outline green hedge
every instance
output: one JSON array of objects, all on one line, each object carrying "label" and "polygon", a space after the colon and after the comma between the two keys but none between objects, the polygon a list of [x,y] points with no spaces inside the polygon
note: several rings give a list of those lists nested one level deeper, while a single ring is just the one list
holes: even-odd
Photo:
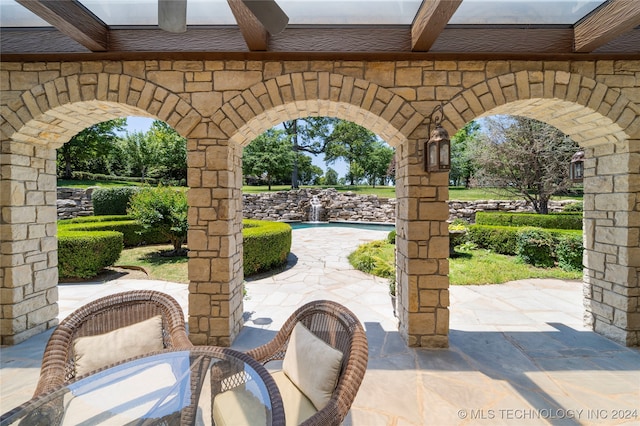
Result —
[{"label": "green hedge", "polygon": [[583,246],[582,239],[582,231],[578,230],[556,229],[547,229],[527,227],[491,226],[474,224],[468,227],[467,240],[475,243],[478,247],[489,249],[501,254],[518,256],[528,263],[540,266],[552,266],[556,263],[564,270],[581,270]]},{"label": "green hedge", "polygon": [[68,219],[58,220],[58,226],[65,226],[71,224],[93,223],[96,222],[112,222],[133,220],[132,216],[126,215],[104,215],[100,216],[85,216]]},{"label": "green hedge", "polygon": [[518,228],[503,226],[489,226],[475,224],[477,225],[469,225],[467,231],[467,240],[472,242],[482,248],[489,249],[500,254],[511,255],[515,255],[516,250],[517,234]]},{"label": "green hedge", "polygon": [[125,220],[123,221],[87,222],[60,226],[70,231],[86,231],[90,232],[99,231],[116,231],[123,234],[123,243],[125,247],[133,247],[142,245],[161,244],[169,243],[167,237],[154,230],[145,230],[136,220]]},{"label": "green hedge", "polygon": [[131,186],[129,187],[116,187],[98,188],[93,191],[92,196],[92,200],[94,215],[98,216],[109,215],[126,215],[130,199],[140,188]]},{"label": "green hedge", "polygon": [[526,263],[540,267],[553,267],[555,263],[553,248],[554,250],[555,241],[552,233],[541,228],[527,227],[519,229],[517,236],[516,251],[517,256],[521,258]]},{"label": "green hedge", "polygon": [[582,213],[555,213],[551,214],[519,213],[485,212],[477,212],[476,215],[475,223],[479,225],[504,226],[521,227],[536,227],[548,229],[565,229],[582,230]]},{"label": "green hedge", "polygon": [[123,233],[113,231],[91,232],[72,231],[61,227],[58,231],[58,269],[60,278],[90,278],[96,276],[102,269],[115,263],[119,257],[123,248]]},{"label": "green hedge", "polygon": [[292,231],[291,226],[285,223],[268,221],[244,219],[243,222],[243,266],[245,276],[249,276],[254,274],[272,269],[286,264],[288,254],[290,253],[292,237]]}]

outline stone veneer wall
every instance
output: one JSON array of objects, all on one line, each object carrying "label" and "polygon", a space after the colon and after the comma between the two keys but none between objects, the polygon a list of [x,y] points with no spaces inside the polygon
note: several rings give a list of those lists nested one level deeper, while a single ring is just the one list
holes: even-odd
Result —
[{"label": "stone veneer wall", "polygon": [[[311,205],[315,196],[321,205],[319,221],[349,221],[395,223],[396,198],[381,198],[375,195],[361,195],[351,192],[340,192],[332,188],[323,190],[307,189],[250,194],[243,194],[243,218],[279,221],[311,221]],[[513,201],[507,200],[486,200],[464,201],[450,200],[449,205],[449,220],[460,218],[471,223],[475,222],[476,211],[533,212],[531,205],[522,200]],[[91,199],[92,187],[86,190],[73,188],[58,188],[57,195],[58,220],[94,214]],[[571,200],[549,202],[549,212],[560,212],[565,205],[575,202]]]},{"label": "stone veneer wall", "polygon": [[194,344],[229,345],[243,327],[242,284],[242,182],[242,149],[263,132],[283,121],[312,116],[332,116],[367,127],[396,149],[396,208],[399,332],[409,346],[440,347],[448,346],[449,316],[448,172],[425,172],[423,153],[434,108],[443,106],[442,126],[451,134],[478,117],[503,114],[520,115],[544,121],[570,135],[585,151],[584,212],[586,322],[596,331],[628,346],[640,343],[640,61],[627,58],[600,60],[432,60],[415,58],[400,60],[211,60],[199,59],[9,62],[0,62],[0,344],[14,344],[57,324],[56,150],[84,128],[115,117],[142,116],[164,120],[187,139],[189,223],[189,336]]},{"label": "stone veneer wall", "polygon": [[83,189],[81,188],[77,188],[57,187],[57,199],[56,203],[57,209],[57,215],[58,219],[68,219],[80,216],[88,216],[93,215],[93,208],[91,196],[94,188]]}]

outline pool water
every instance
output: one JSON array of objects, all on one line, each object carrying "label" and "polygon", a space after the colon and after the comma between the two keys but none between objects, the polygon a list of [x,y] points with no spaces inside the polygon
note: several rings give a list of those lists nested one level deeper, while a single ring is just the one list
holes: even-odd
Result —
[{"label": "pool water", "polygon": [[289,222],[288,224],[294,229],[321,228],[329,228],[333,227],[344,228],[352,228],[368,230],[385,231],[389,232],[395,229],[396,227],[392,224],[372,223],[362,222]]}]

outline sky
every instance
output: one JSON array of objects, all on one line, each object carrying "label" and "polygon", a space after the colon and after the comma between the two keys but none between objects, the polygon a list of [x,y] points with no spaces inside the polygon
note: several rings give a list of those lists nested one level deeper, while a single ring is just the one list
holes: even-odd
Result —
[{"label": "sky", "polygon": [[[143,117],[127,117],[127,124],[125,133],[144,132],[148,131],[153,123],[154,119]],[[312,163],[326,171],[328,166],[337,171],[339,177],[345,177],[348,168],[347,163],[342,160],[337,160],[334,164],[327,166],[323,160],[324,155],[312,156]]]}]

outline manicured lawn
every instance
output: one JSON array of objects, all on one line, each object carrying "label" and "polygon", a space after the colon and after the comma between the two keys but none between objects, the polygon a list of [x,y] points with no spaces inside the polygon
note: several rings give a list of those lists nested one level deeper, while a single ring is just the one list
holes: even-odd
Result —
[{"label": "manicured lawn", "polygon": [[461,254],[457,257],[451,258],[449,263],[450,267],[449,275],[451,284],[458,285],[500,284],[510,281],[533,278],[552,278],[570,280],[578,280],[582,278],[582,272],[573,272],[565,271],[557,267],[551,268],[541,268],[532,266],[521,261],[516,257],[503,255],[491,252],[487,250],[480,249]]},{"label": "manicured lawn", "polygon": [[188,283],[187,256],[170,257],[162,256],[163,252],[171,250],[174,247],[170,245],[151,245],[146,246],[131,248],[123,250],[120,257],[116,263],[116,266],[138,266],[144,268],[148,274],[150,279],[169,281],[173,282]]},{"label": "manicured lawn", "polygon": [[[473,250],[450,259],[450,281],[452,285],[499,284],[509,281],[532,278],[553,278],[571,280],[580,280],[583,272],[568,272],[558,268],[539,268],[520,262],[517,257],[501,255],[484,250]],[[123,266],[141,266],[149,273],[149,279],[153,279],[184,283],[188,283],[187,257],[165,257],[160,255],[160,251],[167,251],[171,249],[171,245],[155,245],[124,249],[116,265]],[[378,256],[386,258],[386,262],[393,262],[393,244],[381,244]]]},{"label": "manicured lawn", "polygon": [[[495,188],[479,188],[449,187],[449,200],[469,201],[478,200],[513,200],[522,198],[510,195],[505,192]],[[383,198],[396,198],[395,187],[385,186],[378,186],[374,187],[366,185],[351,186],[347,185],[342,186],[301,186],[301,188],[313,188],[317,189],[334,188],[340,192],[345,192],[350,191],[362,195],[376,195]],[[86,188],[92,186],[112,187],[117,186],[137,186],[141,184],[137,182],[119,181],[70,180],[63,180],[59,179],[57,185],[63,187],[67,187]],[[287,191],[291,189],[290,185],[274,185],[269,192],[268,186],[243,186],[242,193],[256,193],[283,191]],[[578,189],[575,194],[571,194],[566,196],[553,196],[553,200],[573,199],[582,200],[582,192]]]},{"label": "manicured lawn", "polygon": [[[533,278],[552,278],[572,280],[578,280],[582,278],[582,272],[569,272],[557,267],[551,268],[540,268],[529,265],[521,261],[518,257],[502,255],[483,249],[477,249],[459,253],[454,257],[449,259],[449,273],[450,283],[454,285],[467,285],[500,284],[510,281]],[[348,257],[350,261],[355,268],[384,277],[388,276],[388,265],[394,263],[394,245],[381,241],[376,241],[363,245]]]},{"label": "manicured lawn", "polygon": [[57,187],[77,188],[81,188],[85,189],[92,186],[107,187],[137,186],[142,184],[139,182],[133,182],[121,180],[115,181],[81,180],[71,180],[57,179]]}]

